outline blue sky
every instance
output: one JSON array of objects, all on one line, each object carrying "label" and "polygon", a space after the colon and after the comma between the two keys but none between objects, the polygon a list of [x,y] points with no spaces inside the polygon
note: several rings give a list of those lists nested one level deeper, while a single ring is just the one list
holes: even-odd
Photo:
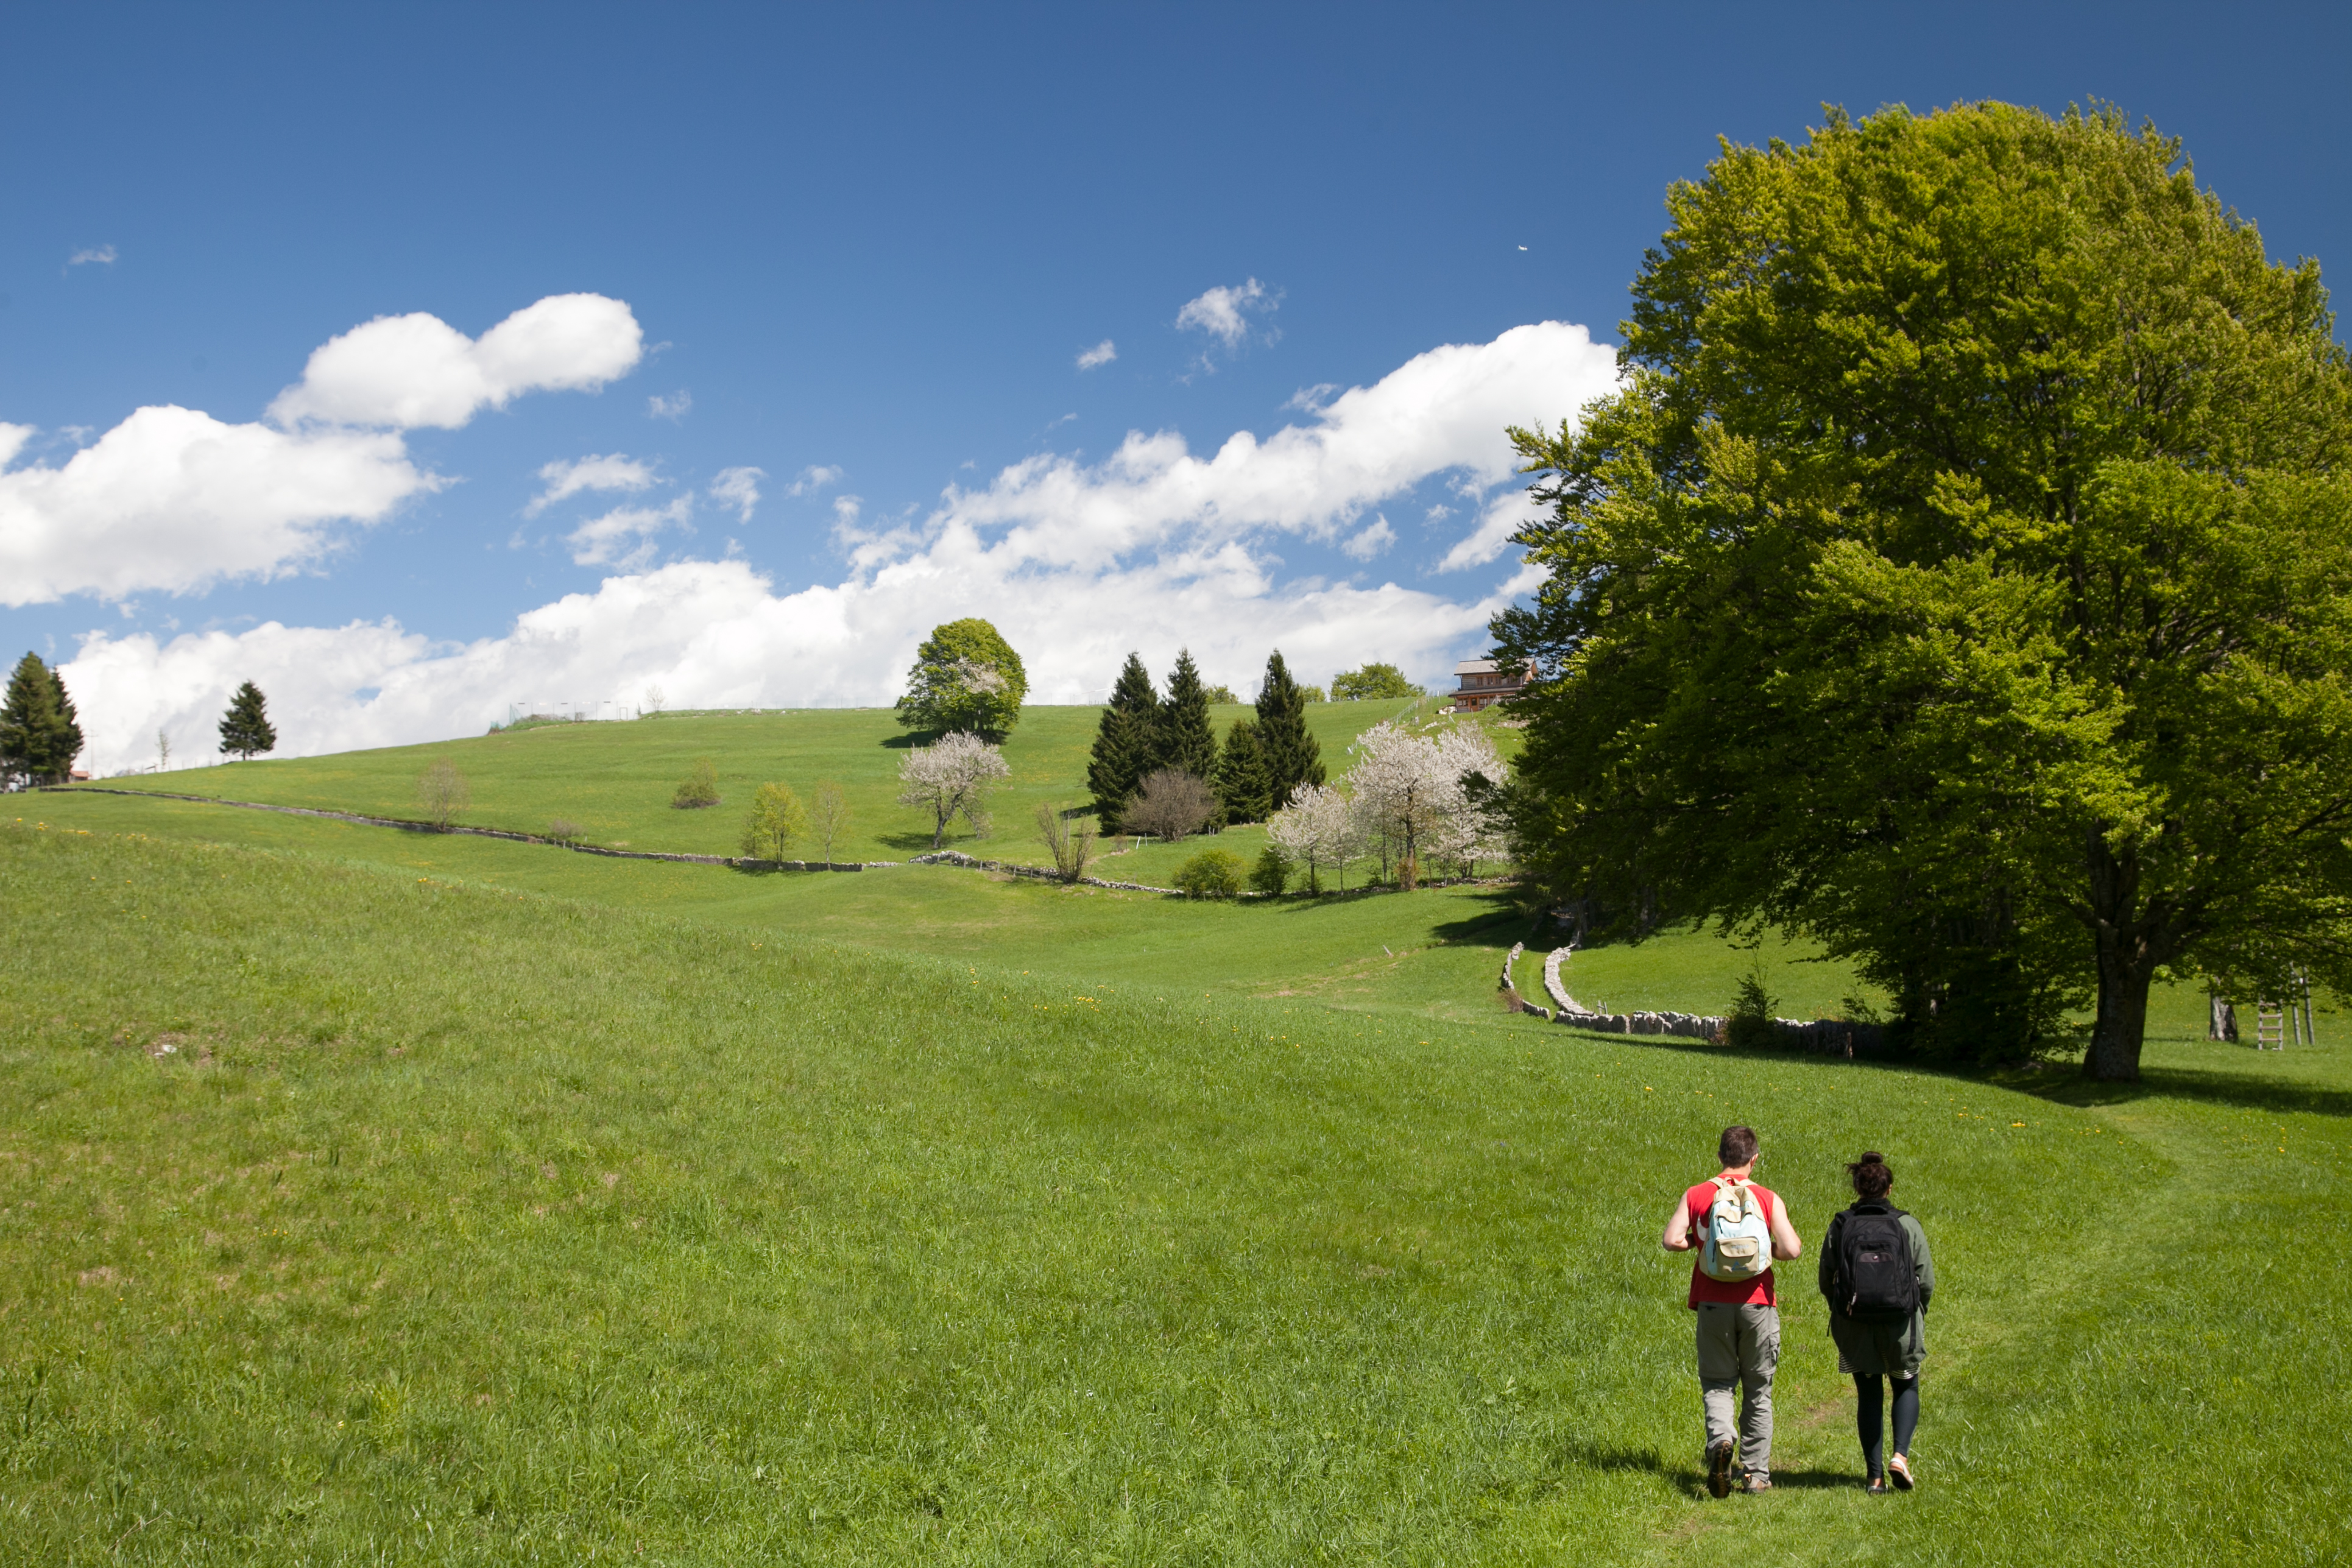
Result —
[{"label": "blue sky", "polygon": [[[1162,668],[1181,642],[1244,691],[1273,643],[1315,675],[1378,657],[1439,679],[1526,579],[1499,541],[1517,492],[1499,458],[1503,419],[1559,419],[1606,384],[1606,355],[1554,321],[1609,342],[1670,181],[1700,174],[1717,139],[1801,138],[1823,104],[2113,101],[2185,139],[2201,179],[2260,224],[2274,257],[2345,250],[2347,22],[2319,7],[922,7],[403,6],[389,8],[16,5],[0,60],[0,424],[21,431],[0,486],[0,643],[65,659],[102,769],[146,762],[159,726],[195,750],[236,679],[262,679],[298,752],[477,731],[517,699],[796,703],[887,700],[922,630],[952,614],[985,614],[1009,630],[1049,700],[1098,699],[1129,646]],[[270,409],[321,346],[379,317],[437,317],[469,392],[425,424],[314,392]],[[464,344],[541,300],[612,300],[625,317],[548,313],[562,341],[509,375]],[[253,448],[236,485],[192,501],[165,483],[215,437]],[[414,368],[387,339],[357,339],[344,357],[372,397]],[[58,473],[121,426],[111,479],[68,505]],[[623,482],[547,500],[547,469]],[[173,437],[133,413],[173,406],[209,416]],[[327,435],[292,453],[298,415]]]}]

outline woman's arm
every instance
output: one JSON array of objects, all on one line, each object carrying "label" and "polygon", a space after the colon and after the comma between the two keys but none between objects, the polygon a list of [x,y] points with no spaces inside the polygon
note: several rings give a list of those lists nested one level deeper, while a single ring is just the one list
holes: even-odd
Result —
[{"label": "woman's arm", "polygon": [[1902,1222],[1910,1238],[1915,1259],[1915,1275],[1918,1284],[1921,1306],[1926,1308],[1934,1291],[1935,1277],[1930,1249],[1923,1228],[1913,1215],[1906,1213]]}]

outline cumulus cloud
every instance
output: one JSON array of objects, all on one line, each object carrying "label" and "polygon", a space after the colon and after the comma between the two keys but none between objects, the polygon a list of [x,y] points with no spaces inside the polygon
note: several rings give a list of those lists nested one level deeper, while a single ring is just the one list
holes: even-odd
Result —
[{"label": "cumulus cloud", "polygon": [[1368,562],[1385,551],[1395,542],[1398,536],[1384,516],[1379,516],[1373,522],[1342,542],[1340,548],[1343,553],[1356,560]]},{"label": "cumulus cloud", "polygon": [[0,604],[16,606],[86,593],[116,599],[139,591],[196,592],[226,578],[278,576],[316,561],[335,546],[331,523],[376,523],[405,500],[448,482],[411,462],[400,428],[460,425],[475,412],[533,389],[594,388],[636,363],[641,335],[627,305],[597,295],[552,296],[511,315],[476,342],[425,314],[378,319],[329,342],[311,355],[304,377],[272,404],[273,424],[231,424],[176,405],[142,407],[58,468],[42,462],[12,468],[35,430],[29,426],[0,425]]},{"label": "cumulus cloud", "polygon": [[[1514,533],[1541,514],[1524,489],[1497,495],[1486,503],[1473,531],[1456,542],[1440,562],[1437,570],[1443,574],[1487,564],[1506,551]],[[1433,508],[1430,516],[1433,523],[1446,515],[1443,509]]]},{"label": "cumulus cloud", "polygon": [[545,298],[509,316],[475,341],[426,312],[378,318],[333,339],[312,353],[301,381],[279,395],[268,414],[285,427],[306,422],[403,428],[461,426],[485,406],[500,407],[519,395],[541,390],[596,390],[635,368],[643,354],[643,334],[627,304],[595,294],[570,294]]},{"label": "cumulus cloud", "polygon": [[1080,370],[1089,370],[1115,361],[1118,357],[1112,339],[1107,338],[1096,345],[1081,352],[1076,358],[1076,366]]},{"label": "cumulus cloud", "polygon": [[795,498],[812,494],[817,490],[838,482],[844,476],[845,470],[838,466],[813,465],[804,468],[787,489],[786,495]]},{"label": "cumulus cloud", "polygon": [[684,388],[670,395],[653,395],[648,397],[648,417],[665,419],[675,424],[680,422],[692,407],[693,401],[689,392]]},{"label": "cumulus cloud", "polygon": [[[757,482],[767,477],[761,468],[745,466],[722,469],[716,475],[708,493],[719,506],[736,508],[740,522],[750,522],[761,496]],[[793,493],[799,493],[796,486]]]},{"label": "cumulus cloud", "polygon": [[1270,312],[1278,307],[1279,296],[1253,276],[1241,285],[1214,287],[1183,305],[1175,321],[1179,329],[1197,329],[1206,332],[1229,349],[1237,347],[1249,332],[1248,316]]},{"label": "cumulus cloud", "polygon": [[[1244,432],[1202,458],[1173,435],[1138,436],[1097,465],[1044,457],[1007,468],[982,489],[949,490],[930,513],[867,529],[856,496],[835,496],[836,538],[851,559],[845,580],[784,593],[741,561],[687,561],[622,575],[523,615],[507,634],[469,644],[434,644],[388,622],[321,629],[271,626],[172,638],[93,633],[65,668],[100,768],[130,766],[150,754],[156,728],[202,734],[241,679],[268,689],[289,755],[402,742],[478,730],[518,699],[555,692],[629,701],[649,683],[688,706],[887,704],[921,638],[936,623],[969,615],[991,618],[1024,654],[1036,702],[1099,701],[1126,651],[1138,648],[1158,668],[1189,644],[1208,679],[1246,689],[1276,646],[1301,668],[1349,668],[1376,650],[1423,678],[1441,678],[1461,654],[1484,647],[1486,620],[1541,581],[1528,566],[1467,595],[1282,577],[1275,549],[1286,536],[1354,541],[1394,532],[1372,507],[1435,477],[1475,490],[1506,485],[1460,550],[1488,550],[1480,531],[1521,494],[1502,426],[1566,418],[1615,383],[1614,355],[1574,326],[1549,323],[1516,329],[1489,343],[1437,348],[1262,440]],[[684,498],[666,509],[625,508],[585,526],[574,543],[608,564],[650,560],[653,536],[688,520]]]},{"label": "cumulus cloud", "polygon": [[691,514],[691,496],[681,495],[663,508],[622,507],[583,523],[566,537],[575,563],[583,565],[612,565],[625,571],[640,568],[651,560],[656,548],[654,537],[672,526],[686,524]]},{"label": "cumulus cloud", "polygon": [[99,247],[77,250],[70,256],[67,265],[68,268],[89,264],[110,266],[118,259],[118,253],[114,245],[107,244]]},{"label": "cumulus cloud", "polygon": [[546,486],[524,509],[526,516],[535,516],[549,507],[584,491],[641,491],[659,482],[651,465],[618,454],[593,455],[572,461],[552,461],[541,467],[537,476]]}]

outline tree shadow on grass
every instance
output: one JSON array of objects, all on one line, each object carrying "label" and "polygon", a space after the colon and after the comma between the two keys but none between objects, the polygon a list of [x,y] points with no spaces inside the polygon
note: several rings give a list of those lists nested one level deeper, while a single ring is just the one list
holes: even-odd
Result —
[{"label": "tree shadow on grass", "polygon": [[1667,1463],[1654,1449],[1579,1442],[1569,1445],[1561,1456],[1564,1464],[1580,1469],[1609,1473],[1644,1472],[1672,1480],[1688,1483],[1698,1478],[1698,1472],[1690,1466]]},{"label": "tree shadow on grass", "polygon": [[[887,847],[910,853],[930,853],[933,848],[931,833],[920,829],[876,835],[876,841]],[[950,840],[940,846],[943,849],[961,848],[967,853],[976,853],[971,848]]]},{"label": "tree shadow on grass", "polygon": [[2105,1083],[2087,1080],[2064,1068],[2052,1076],[2053,1082],[2016,1082],[2004,1076],[1995,1081],[2059,1103],[2083,1109],[2128,1104],[2150,1100],[2186,1100],[2239,1109],[2352,1118],[2352,1091],[2277,1079],[2198,1068],[2150,1067],[2137,1083]]}]

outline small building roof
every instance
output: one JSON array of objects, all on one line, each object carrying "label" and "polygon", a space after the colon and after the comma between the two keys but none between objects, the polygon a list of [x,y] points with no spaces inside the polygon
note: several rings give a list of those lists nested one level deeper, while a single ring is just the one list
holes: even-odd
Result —
[{"label": "small building roof", "polygon": [[1457,664],[1455,672],[1457,676],[1496,672],[1496,662],[1490,659],[1465,660]]}]

